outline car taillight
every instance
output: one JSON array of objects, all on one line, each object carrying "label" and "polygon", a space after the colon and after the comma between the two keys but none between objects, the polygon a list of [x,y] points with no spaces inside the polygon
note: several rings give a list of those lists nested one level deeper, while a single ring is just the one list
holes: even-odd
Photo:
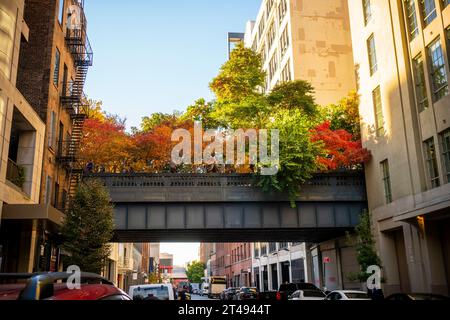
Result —
[{"label": "car taillight", "polygon": [[282,300],[282,296],[280,292],[277,292],[276,295],[276,299],[278,300]]}]

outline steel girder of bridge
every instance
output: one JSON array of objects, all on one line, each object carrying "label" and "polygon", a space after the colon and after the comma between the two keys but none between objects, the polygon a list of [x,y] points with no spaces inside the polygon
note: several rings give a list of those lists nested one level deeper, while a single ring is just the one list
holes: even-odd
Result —
[{"label": "steel girder of bridge", "polygon": [[340,236],[353,229],[359,221],[359,214],[367,208],[365,187],[363,175],[359,172],[345,172],[329,174],[317,174],[302,187],[296,206],[292,207],[287,196],[279,193],[266,193],[256,186],[252,177],[248,175],[200,175],[162,174],[158,175],[144,174],[103,174],[90,176],[102,180],[110,192],[111,200],[115,205],[115,220],[116,228],[114,241],[121,242],[201,241],[206,242],[293,241],[318,242]]}]

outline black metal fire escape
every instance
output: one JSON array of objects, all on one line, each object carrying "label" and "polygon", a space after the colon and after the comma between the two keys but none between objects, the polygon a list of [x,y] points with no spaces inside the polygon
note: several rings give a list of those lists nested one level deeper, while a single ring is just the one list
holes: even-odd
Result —
[{"label": "black metal fire escape", "polygon": [[78,185],[82,177],[83,169],[77,166],[81,141],[83,137],[83,128],[86,117],[86,114],[83,107],[85,102],[83,91],[89,67],[93,65],[93,54],[87,34],[87,25],[84,13],[84,0],[74,0],[73,3],[79,7],[80,20],[80,24],[67,27],[65,41],[68,49],[72,55],[76,69],[76,74],[75,78],[64,91],[61,98],[61,103],[70,115],[72,122],[72,131],[69,141],[60,142],[58,155],[57,159],[59,163],[65,166],[68,171],[69,181],[69,186],[66,198],[61,200],[64,210],[70,208],[71,201],[76,194]]}]

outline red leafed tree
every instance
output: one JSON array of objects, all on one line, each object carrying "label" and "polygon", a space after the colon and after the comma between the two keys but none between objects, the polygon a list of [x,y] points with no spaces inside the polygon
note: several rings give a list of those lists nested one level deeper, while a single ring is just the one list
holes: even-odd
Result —
[{"label": "red leafed tree", "polygon": [[124,169],[126,169],[129,164],[130,156],[133,146],[131,139],[126,133],[124,125],[110,121],[103,121],[96,119],[86,119],[83,132],[84,136],[81,144],[80,157],[84,163],[92,161],[96,166],[103,165],[108,172],[119,172]]},{"label": "red leafed tree", "polygon": [[324,170],[334,170],[342,168],[352,168],[366,162],[370,159],[371,155],[367,149],[363,148],[360,140],[355,140],[351,133],[343,129],[337,130],[331,130],[331,122],[324,122],[315,128],[312,132],[311,140],[314,142],[323,142],[323,155],[318,158],[319,166]]}]

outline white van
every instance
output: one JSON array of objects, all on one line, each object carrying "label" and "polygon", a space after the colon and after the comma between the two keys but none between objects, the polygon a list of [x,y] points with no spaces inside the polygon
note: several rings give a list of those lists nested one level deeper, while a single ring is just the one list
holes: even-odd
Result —
[{"label": "white van", "polygon": [[174,290],[171,284],[148,284],[144,285],[132,286],[129,289],[129,296],[134,300],[175,300]]},{"label": "white van", "polygon": [[209,283],[202,283],[202,286],[200,294],[203,296],[208,296],[209,294]]}]

